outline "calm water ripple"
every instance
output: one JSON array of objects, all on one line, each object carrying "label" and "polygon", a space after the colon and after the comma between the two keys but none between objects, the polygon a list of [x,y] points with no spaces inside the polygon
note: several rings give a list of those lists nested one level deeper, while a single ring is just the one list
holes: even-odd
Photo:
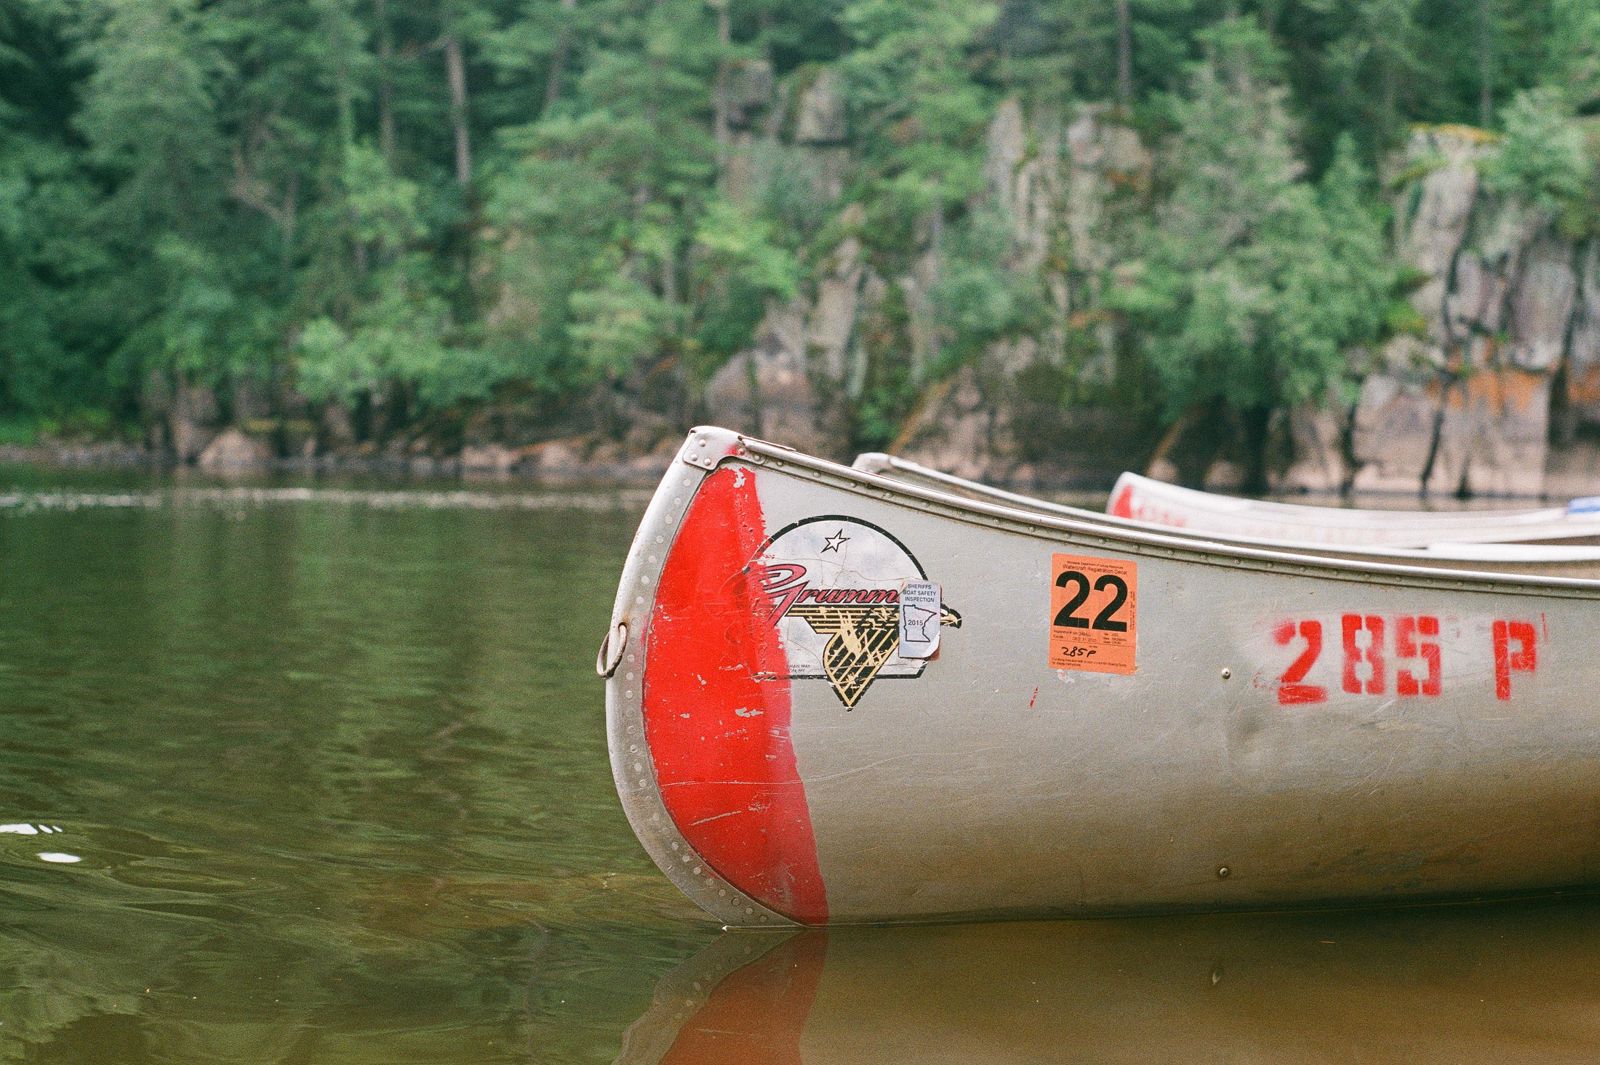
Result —
[{"label": "calm water ripple", "polygon": [[1374,916],[1228,917],[886,931],[791,938],[719,934],[655,871],[630,834],[611,790],[600,691],[590,667],[643,493],[227,485],[131,475],[61,475],[22,470],[0,473],[0,1062],[645,1062],[1593,1060],[1600,1045],[1600,909],[1582,902]]}]

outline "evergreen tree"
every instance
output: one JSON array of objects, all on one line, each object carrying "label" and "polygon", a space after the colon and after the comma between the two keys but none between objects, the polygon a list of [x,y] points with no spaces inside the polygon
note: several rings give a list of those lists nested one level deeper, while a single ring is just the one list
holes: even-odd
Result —
[{"label": "evergreen tree", "polygon": [[[1004,338],[1042,329],[1040,279],[1019,272],[982,178],[986,132],[1003,95],[1067,118],[1089,104],[1174,149],[1158,155],[1153,188],[1127,188],[1126,207],[1156,212],[1138,246],[1111,249],[1140,268],[1116,293],[1171,417],[1221,404],[1258,438],[1272,411],[1323,393],[1351,351],[1381,338],[1389,274],[1377,221],[1384,195],[1365,177],[1418,120],[1489,123],[1502,138],[1483,167],[1488,188],[1532,202],[1574,238],[1600,231],[1600,186],[1581,124],[1600,107],[1600,9],[1590,0],[797,0],[304,0],[9,0],[0,18],[0,422],[157,418],[160,404],[139,405],[178,384],[214,387],[224,400],[243,381],[298,412],[303,398],[388,414],[355,421],[374,436],[424,420],[460,427],[474,404],[498,399],[595,410],[614,429],[624,418],[610,391],[650,377],[649,396],[687,417],[698,386],[749,342],[767,309],[803,295],[845,236],[859,237],[870,272],[888,286],[851,417],[885,439],[928,381]],[[791,143],[800,99],[824,75],[841,91],[848,133],[825,152]],[[1107,307],[1083,305],[1072,313],[1103,321]]]},{"label": "evergreen tree", "polygon": [[1600,110],[1600,5],[1590,0],[1552,0],[1551,25],[1547,40],[1547,56],[1542,82],[1563,92],[1572,108],[1592,114]]},{"label": "evergreen tree", "polygon": [[40,6],[18,5],[0,9],[0,293],[0,438],[8,434],[12,417],[63,416],[84,405],[105,401],[98,360],[104,352],[83,327],[94,319],[76,304],[83,283],[100,265],[99,249],[83,225],[97,199],[64,128],[68,95],[61,91],[73,81],[60,21]]},{"label": "evergreen tree", "polygon": [[1252,486],[1264,485],[1266,437],[1273,412],[1319,398],[1342,373],[1350,347],[1376,339],[1391,274],[1383,260],[1378,224],[1360,205],[1361,176],[1346,140],[1320,190],[1304,179],[1304,166],[1294,150],[1283,88],[1269,79],[1275,52],[1257,30],[1242,22],[1227,22],[1207,37],[1213,53],[1196,71],[1190,95],[1174,103],[1173,188],[1155,217],[1138,280],[1114,298],[1132,315],[1142,348],[1163,390],[1169,419],[1191,412],[1222,411],[1239,420]]}]

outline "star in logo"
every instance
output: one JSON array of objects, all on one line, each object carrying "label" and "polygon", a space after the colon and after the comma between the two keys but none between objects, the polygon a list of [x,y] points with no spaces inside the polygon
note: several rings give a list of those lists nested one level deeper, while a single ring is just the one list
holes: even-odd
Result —
[{"label": "star in logo", "polygon": [[837,531],[834,535],[825,539],[824,545],[821,550],[824,553],[832,551],[837,553],[841,545],[851,539],[844,535],[842,529]]}]

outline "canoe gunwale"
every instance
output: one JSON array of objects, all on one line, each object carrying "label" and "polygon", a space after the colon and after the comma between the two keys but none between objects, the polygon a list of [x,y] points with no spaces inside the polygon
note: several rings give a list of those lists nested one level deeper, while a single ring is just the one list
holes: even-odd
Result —
[{"label": "canoe gunwale", "polygon": [[1129,547],[1161,557],[1239,569],[1276,572],[1365,583],[1375,576],[1398,579],[1401,583],[1453,589],[1494,589],[1531,594],[1600,599],[1600,580],[1433,568],[1403,564],[1332,559],[1299,553],[1293,547],[1273,548],[1248,546],[1159,531],[1159,527],[1135,523],[1113,527],[1096,517],[1092,522],[966,498],[851,467],[746,437],[743,442],[752,462],[781,470],[791,466],[822,482],[855,494],[871,495],[964,522],[1037,536],[1061,533],[1069,535],[1075,545],[1125,551]]},{"label": "canoe gunwale", "polygon": [[1565,527],[1545,532],[1535,531],[1517,541],[1474,537],[1468,527],[1440,530],[1454,538],[1415,545],[1396,542],[1370,544],[1300,540],[1211,530],[1180,528],[1112,514],[1104,514],[971,481],[885,453],[872,452],[859,454],[850,468],[858,472],[888,477],[898,484],[907,483],[901,478],[915,478],[945,487],[965,499],[991,500],[1032,513],[1057,515],[1067,519],[1197,541],[1323,556],[1332,554],[1358,556],[1350,561],[1410,565],[1409,558],[1436,569],[1452,561],[1467,563],[1503,562],[1513,564],[1600,563],[1600,544],[1565,542],[1592,538],[1597,530],[1578,527]]},{"label": "canoe gunwale", "polygon": [[[1320,527],[1331,525],[1356,529],[1374,521],[1388,528],[1410,528],[1432,540],[1472,531],[1492,522],[1505,533],[1528,537],[1529,543],[1600,534],[1600,511],[1572,511],[1562,507],[1444,511],[1344,509],[1225,495],[1177,485],[1131,472],[1121,474],[1112,490],[1112,499],[1127,490],[1135,490],[1174,511],[1212,521],[1244,520],[1270,523],[1286,527]],[[892,464],[906,461],[884,456]],[[1203,531],[1208,527],[1200,524],[1195,530]]]}]

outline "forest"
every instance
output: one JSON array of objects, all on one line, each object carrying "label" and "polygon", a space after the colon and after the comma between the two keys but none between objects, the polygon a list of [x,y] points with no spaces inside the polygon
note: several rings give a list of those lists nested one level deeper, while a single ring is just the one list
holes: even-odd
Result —
[{"label": "forest", "polygon": [[[245,0],[0,0],[0,440],[26,443],[45,433],[121,437],[169,448],[173,406],[200,404],[199,420],[260,434],[279,453],[367,441],[450,450],[490,437],[521,443],[576,433],[620,440],[645,415],[684,427],[705,414],[707,383],[752,341],[768,313],[814,290],[846,239],[874,276],[904,278],[936,256],[919,290],[892,286],[853,343],[863,354],[830,404],[841,448],[887,445],[928,390],[997,343],[1054,329],[1063,337],[1043,401],[1115,407],[1152,442],[1197,410],[1221,409],[1247,442],[1265,434],[1275,411],[1338,393],[1353,356],[1421,325],[1406,296],[1423,280],[1397,257],[1390,228],[1397,155],[1417,124],[1467,126],[1484,145],[1483,183],[1522,197],[1575,242],[1600,232],[1594,112],[1600,111],[1600,5],[1587,0]],[[984,194],[985,135],[1003,102],[1069,117],[1088,107],[1155,153],[1109,238],[1118,250],[1067,308],[1040,268],[1073,258],[1057,246],[1025,264],[1012,252],[1018,224]],[[1076,356],[1111,327],[1114,368]]]}]

